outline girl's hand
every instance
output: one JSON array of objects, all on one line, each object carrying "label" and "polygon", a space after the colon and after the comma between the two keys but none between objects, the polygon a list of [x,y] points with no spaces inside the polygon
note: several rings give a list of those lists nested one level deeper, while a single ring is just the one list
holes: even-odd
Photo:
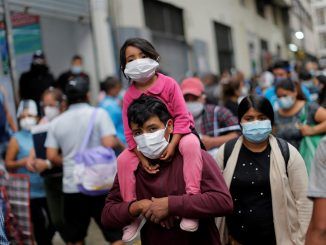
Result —
[{"label": "girl's hand", "polygon": [[29,156],[26,160],[26,162],[25,166],[27,169],[28,170],[31,172],[36,172],[35,165],[35,159],[30,157]]},{"label": "girl's hand", "polygon": [[142,160],[141,158],[141,163],[146,172],[148,172],[150,174],[157,174],[155,173],[159,172],[159,165],[157,164],[153,166],[154,165],[151,165],[147,158],[143,158]]},{"label": "girl's hand", "polygon": [[34,167],[35,165],[35,170],[39,173],[40,173],[48,169],[49,168],[45,160],[41,159],[36,159],[35,162]]},{"label": "girl's hand", "polygon": [[161,156],[160,159],[161,160],[165,161],[166,160],[171,160],[175,153],[175,147],[174,145],[170,143],[164,151]]}]

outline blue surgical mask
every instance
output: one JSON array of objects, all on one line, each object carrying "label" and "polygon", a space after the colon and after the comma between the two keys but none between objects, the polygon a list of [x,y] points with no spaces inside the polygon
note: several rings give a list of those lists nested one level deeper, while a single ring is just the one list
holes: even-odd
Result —
[{"label": "blue surgical mask", "polygon": [[256,121],[244,123],[241,123],[243,136],[249,141],[253,143],[260,143],[266,140],[271,132],[272,132],[271,121],[269,120],[265,120],[261,121],[257,120]]},{"label": "blue surgical mask", "polygon": [[286,110],[286,109],[290,109],[294,104],[295,103],[295,99],[291,96],[288,96],[284,97],[278,98],[278,101],[279,107]]},{"label": "blue surgical mask", "polygon": [[80,74],[82,71],[82,67],[80,66],[72,66],[71,68],[71,72],[74,74]]}]

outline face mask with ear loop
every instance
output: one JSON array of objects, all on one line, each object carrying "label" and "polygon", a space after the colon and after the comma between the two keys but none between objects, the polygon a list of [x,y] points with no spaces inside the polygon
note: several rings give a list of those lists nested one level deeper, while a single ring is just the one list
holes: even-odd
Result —
[{"label": "face mask with ear loop", "polygon": [[164,150],[165,150],[169,143],[169,138],[167,141],[165,138],[165,132],[167,128],[167,124],[166,127],[163,129],[158,130],[152,133],[145,133],[141,135],[137,136],[134,137],[135,143],[136,141],[138,151],[139,151],[146,157],[150,159],[156,159],[160,158]]},{"label": "face mask with ear loop", "polygon": [[152,59],[148,58],[144,58],[140,59],[137,59],[127,63],[124,71],[125,75],[135,82],[144,83],[146,82],[155,75],[156,70],[159,66],[158,62]]}]

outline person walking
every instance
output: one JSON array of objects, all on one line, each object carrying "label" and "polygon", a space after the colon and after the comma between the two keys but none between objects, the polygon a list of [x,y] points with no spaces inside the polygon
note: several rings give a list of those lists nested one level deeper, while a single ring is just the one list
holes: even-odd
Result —
[{"label": "person walking", "polygon": [[239,105],[238,112],[238,117],[242,130],[243,136],[228,142],[219,149],[216,160],[223,171],[223,175],[228,186],[234,202],[234,210],[232,214],[218,220],[218,225],[222,238],[223,244],[227,244],[228,240],[230,244],[255,245],[261,244],[268,245],[282,244],[304,245],[305,237],[312,211],[312,202],[305,196],[308,183],[308,178],[304,161],[296,148],[281,139],[276,138],[271,134],[274,121],[274,114],[272,106],[266,98],[251,95],[243,99]]},{"label": "person walking", "polygon": [[47,158],[53,166],[63,166],[63,209],[65,233],[65,239],[68,244],[83,244],[91,218],[94,218],[101,230],[106,240],[113,244],[121,239],[121,235],[119,231],[110,231],[104,230],[100,220],[102,210],[105,202],[106,194],[94,196],[88,195],[81,193],[74,178],[74,170],[76,166],[75,156],[80,148],[83,141],[92,116],[95,110],[97,110],[93,131],[92,130],[87,148],[97,147],[101,145],[105,147],[112,148],[118,146],[118,142],[116,138],[116,130],[111,120],[107,114],[103,109],[96,109],[88,104],[89,99],[89,82],[83,77],[77,77],[67,83],[65,88],[68,104],[68,109],[52,121],[49,128],[45,144],[47,148]]}]

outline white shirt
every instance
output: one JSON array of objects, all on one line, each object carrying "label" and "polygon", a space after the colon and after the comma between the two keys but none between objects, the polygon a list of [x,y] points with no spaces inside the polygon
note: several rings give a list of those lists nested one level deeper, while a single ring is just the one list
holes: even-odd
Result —
[{"label": "white shirt", "polygon": [[[68,110],[53,120],[50,124],[50,128],[47,135],[45,146],[49,148],[61,149],[63,158],[63,193],[79,193],[77,186],[74,182],[74,178],[73,176],[75,163],[74,159],[75,155],[80,148],[83,141],[93,113],[95,108],[85,103],[80,103],[71,105]],[[93,130],[87,147],[89,148],[101,145],[101,138],[112,135],[116,135],[116,131],[113,122],[105,110],[98,108],[98,109]]]}]

